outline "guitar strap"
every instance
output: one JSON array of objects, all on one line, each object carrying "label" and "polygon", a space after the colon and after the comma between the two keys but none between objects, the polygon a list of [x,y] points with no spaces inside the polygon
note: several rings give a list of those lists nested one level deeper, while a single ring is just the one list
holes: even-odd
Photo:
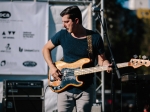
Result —
[{"label": "guitar strap", "polygon": [[88,46],[89,58],[92,62],[93,57],[92,48],[92,37],[93,36],[89,35],[87,37]]}]

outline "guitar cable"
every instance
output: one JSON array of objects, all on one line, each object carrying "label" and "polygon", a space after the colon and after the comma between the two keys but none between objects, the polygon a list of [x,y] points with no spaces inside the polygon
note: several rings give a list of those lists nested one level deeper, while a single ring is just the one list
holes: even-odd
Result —
[{"label": "guitar cable", "polygon": [[10,83],[12,92],[12,94],[13,98],[12,96],[14,105],[15,112],[17,112],[15,101],[13,91],[12,83]]},{"label": "guitar cable", "polygon": [[[44,109],[45,107],[45,94],[48,87],[50,87],[50,85],[47,85],[44,91]],[[46,112],[46,111],[45,110],[45,112]]]},{"label": "guitar cable", "polygon": [[44,98],[45,100],[45,96],[46,90],[47,88],[51,86],[49,85],[48,84],[46,88],[45,89],[44,94]]}]

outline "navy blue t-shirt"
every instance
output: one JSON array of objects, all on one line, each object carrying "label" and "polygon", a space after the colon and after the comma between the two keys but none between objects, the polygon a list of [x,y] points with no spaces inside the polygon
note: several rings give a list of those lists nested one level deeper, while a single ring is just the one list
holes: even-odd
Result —
[{"label": "navy blue t-shirt", "polygon": [[[82,39],[78,39],[73,37],[72,36],[67,30],[62,30],[55,34],[51,39],[52,43],[56,46],[61,45],[63,49],[63,54],[64,62],[71,63],[83,58],[89,58],[88,51],[88,45],[87,38]],[[101,54],[104,53],[104,48],[103,41],[101,37],[98,33],[92,32],[92,39],[93,55],[94,59],[97,54]]]},{"label": "navy blue t-shirt", "polygon": [[[78,39],[73,37],[72,36],[68,31],[63,29],[64,30],[61,30],[54,35],[51,39],[52,43],[56,46],[61,45],[63,49],[63,61],[67,63],[71,63],[75,62],[80,59],[85,58],[89,58],[88,45],[87,38],[82,39]],[[101,54],[105,52],[102,38],[101,37],[99,34],[90,30],[88,30],[92,33],[90,33],[92,36],[92,44],[93,60],[92,58],[93,62],[93,63],[89,65],[92,67],[94,66],[94,61],[98,54]],[[92,81],[94,75],[90,75],[92,74],[88,75],[85,75],[78,77],[81,78],[79,79],[84,81],[86,85],[88,85],[92,83],[93,83],[93,79]],[[86,84],[87,83],[89,84]]]}]

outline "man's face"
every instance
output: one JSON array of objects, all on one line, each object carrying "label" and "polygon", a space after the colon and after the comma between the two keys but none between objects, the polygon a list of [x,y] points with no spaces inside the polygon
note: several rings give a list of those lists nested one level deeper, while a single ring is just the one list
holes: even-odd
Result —
[{"label": "man's face", "polygon": [[66,30],[70,33],[72,33],[75,25],[75,22],[72,21],[72,19],[69,19],[69,15],[65,15],[62,17],[63,27],[67,29]]}]

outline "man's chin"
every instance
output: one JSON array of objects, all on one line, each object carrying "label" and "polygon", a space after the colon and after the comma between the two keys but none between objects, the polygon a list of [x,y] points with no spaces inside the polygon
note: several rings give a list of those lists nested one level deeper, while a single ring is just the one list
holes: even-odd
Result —
[{"label": "man's chin", "polygon": [[69,32],[67,33],[72,33],[72,32],[67,30]]}]

